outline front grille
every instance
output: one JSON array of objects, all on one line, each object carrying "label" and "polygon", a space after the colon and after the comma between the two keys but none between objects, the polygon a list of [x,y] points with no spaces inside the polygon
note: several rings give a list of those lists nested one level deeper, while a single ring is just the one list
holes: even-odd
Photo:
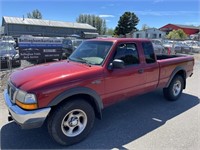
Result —
[{"label": "front grille", "polygon": [[7,61],[7,57],[2,56],[1,58],[0,56],[0,60],[3,61]]},{"label": "front grille", "polygon": [[15,103],[15,95],[16,89],[14,85],[12,83],[8,82],[7,88],[8,94],[10,98],[12,103]]}]

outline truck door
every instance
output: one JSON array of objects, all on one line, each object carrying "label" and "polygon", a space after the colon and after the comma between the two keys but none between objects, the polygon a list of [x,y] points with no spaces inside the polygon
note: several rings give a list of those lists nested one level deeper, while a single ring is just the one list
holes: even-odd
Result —
[{"label": "truck door", "polygon": [[145,59],[145,63],[143,69],[144,67],[144,74],[146,77],[145,76],[146,84],[145,91],[149,91],[153,90],[157,87],[159,79],[159,66],[156,60],[153,47],[151,42],[143,42],[142,45]]},{"label": "truck door", "polygon": [[132,95],[134,95],[142,92],[145,85],[145,79],[144,81],[145,76],[144,75],[142,70],[141,72],[141,65],[136,44],[132,43],[123,43],[119,45],[118,45],[116,49],[115,53],[111,61],[111,62],[116,59],[121,60],[124,62],[124,68],[119,68],[121,69],[114,68],[111,70],[106,70],[105,77],[105,93],[104,98],[105,102],[104,103],[108,105],[116,102],[117,101]]}]

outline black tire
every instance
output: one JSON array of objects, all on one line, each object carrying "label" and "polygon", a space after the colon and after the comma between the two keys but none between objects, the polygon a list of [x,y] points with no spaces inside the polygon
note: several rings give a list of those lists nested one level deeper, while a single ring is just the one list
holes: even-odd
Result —
[{"label": "black tire", "polygon": [[53,112],[48,119],[47,125],[48,127],[48,131],[52,138],[58,143],[62,145],[71,145],[75,143],[77,143],[84,139],[89,133],[91,130],[93,126],[95,117],[94,110],[90,104],[85,101],[81,99],[76,99],[71,101],[70,101],[58,106],[54,112],[53,110]]},{"label": "black tire", "polygon": [[165,98],[170,101],[174,101],[178,99],[182,93],[183,88],[184,84],[184,80],[182,76],[178,75],[176,75],[172,80],[169,86],[168,87],[163,89],[163,93]]}]

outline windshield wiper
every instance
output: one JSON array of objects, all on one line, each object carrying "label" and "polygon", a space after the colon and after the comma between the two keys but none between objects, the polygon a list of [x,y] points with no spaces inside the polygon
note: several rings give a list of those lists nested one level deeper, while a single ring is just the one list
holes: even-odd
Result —
[{"label": "windshield wiper", "polygon": [[91,67],[91,64],[88,60],[78,57],[77,60],[82,63],[86,64]]},{"label": "windshield wiper", "polygon": [[87,60],[80,57],[75,58],[71,59],[73,58],[68,59],[70,60],[82,63],[86,64],[91,67],[91,63]]}]

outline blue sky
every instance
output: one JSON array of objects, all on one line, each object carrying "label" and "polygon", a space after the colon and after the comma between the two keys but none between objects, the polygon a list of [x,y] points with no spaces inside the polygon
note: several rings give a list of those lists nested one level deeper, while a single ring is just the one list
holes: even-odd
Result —
[{"label": "blue sky", "polygon": [[111,28],[115,28],[120,17],[125,11],[130,11],[135,13],[139,17],[140,21],[137,27],[139,29],[141,29],[142,25],[146,24],[151,27],[155,27],[159,28],[169,23],[177,24],[190,25],[200,25],[200,0],[0,0],[0,20],[2,23],[2,16],[23,17],[23,14],[26,18],[27,13],[35,9],[39,9],[43,15],[43,19],[52,20],[71,22],[75,22],[77,17],[81,14],[92,14],[97,15],[105,19],[107,23],[107,27]]}]

